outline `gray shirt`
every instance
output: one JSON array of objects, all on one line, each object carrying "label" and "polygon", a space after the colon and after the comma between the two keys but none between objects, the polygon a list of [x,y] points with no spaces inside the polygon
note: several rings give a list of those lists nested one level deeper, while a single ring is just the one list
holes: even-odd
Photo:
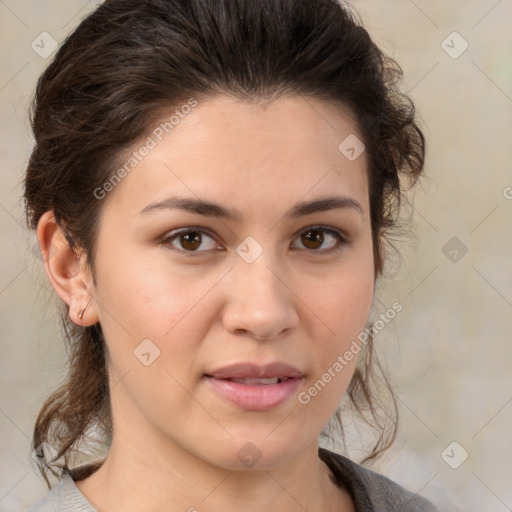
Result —
[{"label": "gray shirt", "polygon": [[[424,498],[408,491],[386,477],[361,466],[338,454],[323,448],[319,448],[319,456],[330,468],[334,476],[335,483],[349,492],[354,502],[356,512],[439,512],[431,503]],[[75,484],[71,473],[65,472],[59,484],[51,490],[47,496],[30,508],[27,512],[98,512],[81,493]],[[83,468],[74,474],[84,473]]]}]

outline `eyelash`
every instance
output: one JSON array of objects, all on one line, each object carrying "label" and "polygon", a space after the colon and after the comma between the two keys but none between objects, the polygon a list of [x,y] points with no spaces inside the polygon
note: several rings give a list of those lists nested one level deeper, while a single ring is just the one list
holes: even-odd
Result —
[{"label": "eyelash", "polygon": [[[298,236],[299,237],[311,231],[325,233],[331,235],[336,238],[338,243],[332,248],[326,250],[304,249],[308,252],[317,253],[322,256],[326,256],[339,251],[348,244],[346,237],[342,235],[342,233],[334,229],[323,226],[311,226],[301,231]],[[202,228],[187,227],[170,233],[169,235],[164,237],[160,242],[163,245],[171,246],[173,241],[181,236],[191,233],[198,233],[202,235],[206,235],[214,241],[214,237],[207,231]],[[196,257],[207,251],[190,251],[173,247],[173,249],[183,253],[188,257]]]}]

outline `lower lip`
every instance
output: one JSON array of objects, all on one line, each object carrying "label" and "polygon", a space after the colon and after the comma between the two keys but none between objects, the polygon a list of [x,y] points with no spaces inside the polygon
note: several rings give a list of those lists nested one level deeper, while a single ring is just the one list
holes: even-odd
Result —
[{"label": "lower lip", "polygon": [[206,382],[213,387],[216,392],[232,403],[246,410],[259,411],[264,411],[278,406],[296,393],[302,379],[298,378],[291,378],[280,383],[274,384],[245,385],[226,379],[219,379],[209,376],[205,376]]}]

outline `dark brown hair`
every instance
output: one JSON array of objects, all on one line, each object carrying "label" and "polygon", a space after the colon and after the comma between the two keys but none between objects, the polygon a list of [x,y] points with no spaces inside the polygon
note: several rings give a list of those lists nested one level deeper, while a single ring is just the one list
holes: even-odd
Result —
[{"label": "dark brown hair", "polygon": [[[423,170],[425,147],[423,135],[415,120],[413,103],[399,91],[401,68],[378,48],[353,12],[346,6],[335,0],[107,0],[81,22],[60,48],[38,82],[30,116],[35,142],[24,180],[27,224],[35,230],[43,213],[51,209],[74,251],[84,251],[94,279],[94,246],[102,204],[93,193],[113,176],[123,154],[147,133],[164,113],[185,103],[192,97],[202,100],[222,92],[245,101],[271,101],[285,95],[302,95],[326,100],[353,113],[367,150],[371,220],[376,278],[382,273],[387,235],[395,225],[404,188],[402,178],[412,185]],[[33,449],[47,441],[64,461],[39,468],[49,488],[47,470],[58,476],[72,467],[73,454],[90,429],[99,429],[107,446],[112,434],[106,346],[100,324],[83,328],[70,321],[68,306],[60,305],[70,364],[66,382],[46,400],[37,418],[33,438]],[[392,428],[383,423],[378,395],[373,388],[378,367],[371,338],[360,358],[346,395],[355,408],[379,433],[367,461],[392,444],[397,432],[396,402],[387,417]]]}]

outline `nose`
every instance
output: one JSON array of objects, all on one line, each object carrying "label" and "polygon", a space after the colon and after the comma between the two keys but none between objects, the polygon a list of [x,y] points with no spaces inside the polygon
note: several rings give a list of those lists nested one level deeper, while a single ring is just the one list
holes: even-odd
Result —
[{"label": "nose", "polygon": [[227,298],[222,319],[225,329],[232,334],[249,336],[259,341],[276,339],[284,334],[293,331],[299,321],[297,310],[298,297],[276,258],[271,258],[265,250],[254,262],[248,263],[238,256],[235,260],[234,267],[229,274],[227,285]]}]

